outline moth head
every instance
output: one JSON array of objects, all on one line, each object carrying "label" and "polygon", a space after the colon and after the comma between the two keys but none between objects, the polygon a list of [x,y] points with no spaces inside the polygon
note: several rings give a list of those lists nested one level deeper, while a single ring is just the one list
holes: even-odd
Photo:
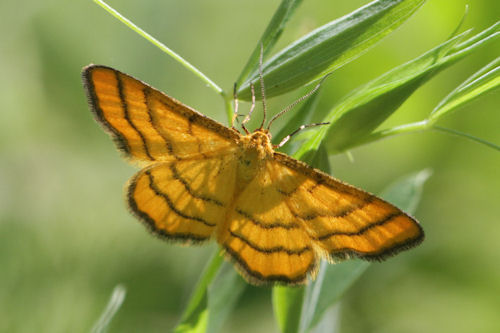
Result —
[{"label": "moth head", "polygon": [[272,156],[273,151],[273,147],[271,141],[271,136],[268,130],[264,129],[257,129],[257,130],[241,138],[241,142],[243,145],[245,151],[254,151],[258,154],[259,158],[264,158],[267,156]]},{"label": "moth head", "polygon": [[250,141],[254,143],[259,145],[263,145],[270,144],[272,136],[268,129],[258,129],[253,132],[254,133],[249,134],[250,138]]}]

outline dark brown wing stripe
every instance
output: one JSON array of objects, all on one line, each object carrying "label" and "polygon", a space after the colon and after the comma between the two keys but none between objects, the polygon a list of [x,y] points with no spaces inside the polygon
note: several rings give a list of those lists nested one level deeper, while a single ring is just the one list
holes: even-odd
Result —
[{"label": "dark brown wing stripe", "polygon": [[288,192],[279,188],[276,188],[277,192],[278,192],[283,195],[287,197],[289,197],[293,194],[298,190],[298,187],[295,187],[293,190],[289,191]]},{"label": "dark brown wing stripe", "polygon": [[176,208],[170,198],[167,194],[162,192],[155,184],[154,181],[154,177],[148,169],[145,173],[149,178],[149,185],[152,191],[157,195],[163,198],[169,207],[174,213],[183,218],[186,219],[202,223],[208,226],[213,227],[216,225],[207,221],[199,217],[186,215]]},{"label": "dark brown wing stripe", "polygon": [[351,206],[352,207],[348,207],[340,212],[334,214],[335,219],[336,218],[344,218],[350,215],[359,210],[361,210],[375,200],[375,196],[370,196],[366,198],[368,199],[364,199],[360,204]]},{"label": "dark brown wing stripe", "polygon": [[145,86],[143,89],[144,98],[147,111],[150,121],[151,125],[153,128],[164,141],[166,145],[168,152],[177,160],[182,160],[179,156],[175,154],[173,150],[173,146],[169,138],[168,138],[158,129],[158,125],[156,121],[156,117],[153,116],[153,112],[150,104],[150,100],[151,92],[153,92],[152,88],[148,87],[150,86]]},{"label": "dark brown wing stripe", "polygon": [[284,252],[288,254],[289,255],[300,255],[305,252],[310,251],[312,249],[308,246],[302,247],[304,248],[294,249],[289,249],[282,246],[273,247],[269,248],[265,248],[261,247],[250,241],[243,236],[229,229],[229,233],[234,237],[239,239],[249,246],[253,249],[259,252],[268,254],[273,253],[280,252]]},{"label": "dark brown wing stripe", "polygon": [[140,137],[142,141],[142,146],[147,156],[151,160],[155,160],[151,155],[148,148],[144,134],[138,129],[132,121],[129,114],[127,99],[126,95],[124,91],[123,82],[121,78],[121,74],[115,71],[114,73],[117,81],[117,87],[122,108],[124,113],[124,117],[133,129],[137,132]]},{"label": "dark brown wing stripe", "polygon": [[374,222],[370,224],[363,227],[357,231],[349,232],[342,232],[338,231],[329,233],[321,236],[317,236],[316,239],[321,241],[329,238],[333,236],[343,235],[348,236],[357,236],[361,235],[367,231],[374,228],[385,224],[397,217],[403,215],[403,213],[401,212],[394,212],[382,219]]},{"label": "dark brown wing stripe", "polygon": [[273,223],[265,223],[261,221],[258,220],[250,214],[240,209],[236,208],[235,210],[236,212],[250,221],[254,224],[264,229],[281,228],[289,230],[290,229],[295,229],[301,227],[297,224],[292,222],[288,224],[281,223],[277,222]]},{"label": "dark brown wing stripe", "polygon": [[148,230],[157,236],[163,239],[168,240],[182,242],[200,243],[208,240],[211,236],[204,236],[197,234],[186,232],[167,232],[166,230],[159,228],[157,222],[145,212],[139,209],[135,200],[134,199],[134,194],[136,190],[137,182],[137,178],[141,175],[139,174],[134,177],[131,181],[130,186],[127,192],[128,205],[133,214],[137,216],[142,223],[146,226]]},{"label": "dark brown wing stripe", "polygon": [[[319,214],[313,213],[306,215],[300,215],[294,212],[293,211],[294,216],[303,220],[308,221],[313,220],[317,218],[344,218],[356,212],[356,211],[361,210],[376,199],[374,196],[370,196],[359,204],[347,207],[343,210],[339,212],[332,214]],[[336,223],[333,220],[332,223]]]},{"label": "dark brown wing stripe", "polygon": [[[274,152],[274,157],[277,161],[293,170],[298,171],[304,175],[309,177],[317,183],[310,187],[312,188],[307,189],[309,193],[313,193],[320,185],[323,185],[331,188],[338,192],[352,195],[356,196],[359,191],[351,186],[343,183],[339,180],[335,180],[329,175],[318,169],[316,169],[305,163],[301,161],[295,159],[285,154],[278,152]],[[332,179],[336,181],[332,183]]]},{"label": "dark brown wing stripe", "polygon": [[403,241],[398,243],[391,244],[390,246],[379,249],[379,251],[375,252],[369,252],[369,253],[358,251],[352,248],[347,247],[335,249],[330,255],[335,258],[343,259],[349,259],[349,257],[358,257],[370,261],[378,261],[383,260],[400,252],[413,247],[421,243],[424,239],[423,232],[415,237]]},{"label": "dark brown wing stripe", "polygon": [[133,194],[135,190],[135,183],[132,183],[128,193],[128,203],[131,210],[147,228],[151,232],[157,236],[164,239],[176,241],[187,242],[200,243],[209,239],[211,237],[207,237],[194,234],[186,233],[168,233],[164,230],[158,228],[155,221],[145,212],[140,210],[137,205],[133,198]]},{"label": "dark brown wing stripe", "polygon": [[223,138],[227,138],[235,140],[239,140],[239,134],[235,131],[218,123],[210,118],[184,105],[181,107],[179,102],[174,99],[170,97],[170,100],[160,99],[158,101],[163,104],[166,108],[183,116],[189,119],[190,122],[208,129],[212,131],[216,134]]},{"label": "dark brown wing stripe", "polygon": [[119,149],[128,155],[130,155],[131,150],[127,140],[126,140],[124,135],[109,123],[105,117],[102,109],[100,105],[98,96],[97,96],[92,76],[93,70],[89,68],[85,68],[82,73],[82,76],[86,93],[87,93],[87,98],[92,111],[97,121],[104,126],[107,131],[112,134],[112,136]]},{"label": "dark brown wing stripe", "polygon": [[315,189],[319,186],[324,184],[324,180],[320,178],[321,179],[317,179],[316,183],[312,186],[310,187],[312,188],[307,189],[308,192],[312,194]]},{"label": "dark brown wing stripe", "polygon": [[317,263],[313,260],[308,268],[303,273],[298,275],[294,277],[290,277],[285,275],[264,275],[260,272],[254,270],[250,268],[246,262],[239,256],[238,252],[234,250],[227,245],[223,244],[224,249],[236,262],[238,267],[252,279],[256,279],[254,282],[261,284],[267,284],[275,282],[291,284],[295,284],[303,282],[306,278],[309,272],[314,271]]},{"label": "dark brown wing stripe", "polygon": [[177,180],[182,183],[187,192],[193,197],[216,205],[222,207],[224,206],[223,203],[216,199],[196,194],[189,184],[179,173],[175,165],[175,163],[171,163],[169,167],[172,173],[173,178]]}]

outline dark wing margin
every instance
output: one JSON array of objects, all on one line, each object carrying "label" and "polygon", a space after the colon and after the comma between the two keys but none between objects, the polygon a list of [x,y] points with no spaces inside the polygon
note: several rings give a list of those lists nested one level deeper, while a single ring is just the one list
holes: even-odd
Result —
[{"label": "dark wing margin", "polygon": [[314,242],[329,253],[331,259],[344,259],[355,257],[371,261],[381,261],[402,251],[416,246],[424,240],[424,232],[420,224],[412,217],[395,206],[374,195],[342,182],[315,168],[281,153],[276,152],[274,156],[276,161],[290,170],[297,172],[304,177],[301,181],[300,176],[296,175],[297,182],[296,186],[281,191],[288,195],[288,201],[292,207],[298,207],[294,214],[304,224]]},{"label": "dark wing margin", "polygon": [[98,123],[102,125],[105,130],[111,135],[116,144],[118,149],[127,155],[130,155],[130,149],[124,136],[107,121],[99,104],[99,100],[96,91],[92,77],[92,71],[98,68],[104,68],[115,71],[114,69],[103,66],[100,66],[91,64],[83,68],[82,73],[82,79],[88,103],[95,118]]},{"label": "dark wing margin", "polygon": [[130,211],[143,222],[151,232],[162,238],[182,242],[198,243],[211,238],[217,226],[223,222],[226,216],[226,211],[231,202],[235,184],[235,160],[233,156],[226,155],[210,159],[176,161],[165,163],[155,163],[141,170],[129,181],[127,193],[127,200]]},{"label": "dark wing margin", "polygon": [[181,103],[141,81],[121,72],[109,67],[97,65],[89,65],[82,70],[82,77],[89,104],[95,118],[113,138],[119,150],[132,159],[147,161],[166,161],[213,156],[233,147],[235,141],[241,136],[235,130],[228,128]]}]

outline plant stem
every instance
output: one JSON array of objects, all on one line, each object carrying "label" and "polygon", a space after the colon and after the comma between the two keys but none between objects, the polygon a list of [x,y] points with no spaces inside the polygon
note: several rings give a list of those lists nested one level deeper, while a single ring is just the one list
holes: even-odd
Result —
[{"label": "plant stem", "polygon": [[446,128],[439,126],[432,126],[432,129],[449,134],[450,134],[466,138],[471,140],[485,145],[496,150],[500,151],[500,146],[469,134],[458,131],[452,129]]},{"label": "plant stem", "polygon": [[185,67],[190,71],[200,78],[210,87],[214,90],[220,95],[225,98],[226,94],[220,87],[195,67],[179,55],[170,49],[165,45],[144,31],[122,15],[103,1],[101,0],[94,0],[94,2],[98,4],[112,15],[130,28],[167,54],[169,55]]},{"label": "plant stem", "polygon": [[108,303],[105,309],[98,320],[95,324],[91,331],[93,333],[102,333],[106,332],[109,325],[111,321],[115,315],[122,305],[126,295],[126,290],[123,285],[119,284],[113,290],[112,294]]},{"label": "plant stem", "polygon": [[[233,105],[232,103],[232,99],[230,98],[225,97],[224,99],[225,101],[225,106],[226,114],[228,118],[228,122],[229,126],[232,126],[234,124],[231,124],[234,111]],[[227,94],[226,96],[228,96]]]},{"label": "plant stem", "polygon": [[391,136],[422,131],[429,129],[430,124],[428,120],[423,120],[423,121],[407,124],[375,132],[355,142],[347,148],[350,149],[354,147],[369,143],[375,141],[386,138]]},{"label": "plant stem", "polygon": [[357,141],[348,147],[346,148],[348,149],[382,139],[396,135],[412,133],[428,130],[430,129],[462,137],[487,146],[496,150],[500,151],[500,146],[469,134],[435,125],[433,125],[436,119],[427,119],[422,121],[403,125],[388,129],[379,131],[365,137]]}]

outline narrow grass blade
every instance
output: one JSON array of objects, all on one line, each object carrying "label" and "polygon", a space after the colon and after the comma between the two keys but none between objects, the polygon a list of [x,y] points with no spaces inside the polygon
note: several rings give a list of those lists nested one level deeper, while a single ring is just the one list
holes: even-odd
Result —
[{"label": "narrow grass blade", "polygon": [[165,45],[143,30],[126,18],[113,8],[101,0],[94,0],[95,4],[96,3],[124,24],[167,54],[186,68],[197,76],[216,92],[221,96],[225,97],[225,93],[219,86],[186,60]]},{"label": "narrow grass blade", "polygon": [[262,44],[264,51],[264,58],[271,51],[281,35],[287,23],[297,8],[302,2],[304,0],[283,0],[274,14],[266,29],[261,37],[254,50],[251,54],[237,81],[237,86],[240,86],[242,82],[248,79],[248,77],[255,76],[258,71],[260,51]]},{"label": "narrow grass blade", "polygon": [[221,329],[227,318],[236,305],[239,298],[245,289],[247,284],[237,272],[234,268],[232,263],[228,262],[224,262],[215,279],[210,285],[208,289],[208,323],[206,333],[216,333],[221,332]]},{"label": "narrow grass blade", "polygon": [[174,332],[192,333],[219,332],[222,326],[244,290],[247,284],[235,270],[230,262],[224,262],[222,254],[216,253],[207,266],[183,315],[181,321],[176,328]]},{"label": "narrow grass blade", "polygon": [[321,321],[324,313],[332,306],[339,301],[343,295],[349,288],[366,270],[371,263],[357,259],[354,260],[349,260],[333,264],[322,262],[321,267],[321,279],[320,276],[306,288],[307,301],[301,320],[301,328],[300,332],[307,332]]},{"label": "narrow grass blade", "polygon": [[182,317],[180,322],[175,329],[174,332],[179,333],[205,332],[207,328],[209,311],[208,308],[208,287],[215,277],[223,261],[223,257],[216,251],[204,271],[199,281]]},{"label": "narrow grass blade", "polygon": [[432,123],[445,115],[470,102],[483,95],[500,87],[500,56],[473,75],[449,94],[433,111],[429,119]]},{"label": "narrow grass blade", "polygon": [[[285,93],[320,77],[327,73],[335,70],[356,58],[366,51],[382,38],[394,30],[413,14],[426,0],[377,0],[341,18],[331,22],[317,29],[285,48],[264,64],[263,74],[266,85],[266,92],[269,97]],[[254,83],[257,91],[259,86],[258,77],[254,75],[243,83],[238,91],[238,96],[243,99],[251,99],[250,82]]]},{"label": "narrow grass blade", "polygon": [[463,25],[465,21],[468,16],[469,10],[469,5],[467,4],[466,3],[464,13],[460,21],[453,32],[451,34],[448,39],[450,39],[456,36],[459,32]]},{"label": "narrow grass blade", "polygon": [[465,51],[471,47],[474,47],[478,43],[482,43],[486,42],[490,38],[495,38],[499,34],[500,30],[500,20],[488,28],[479,33],[473,37],[461,43],[457,44],[454,48],[454,53],[460,53],[461,51]]},{"label": "narrow grass blade", "polygon": [[432,129],[445,133],[457,136],[468,139],[474,142],[479,143],[495,150],[500,151],[500,146],[480,138],[473,136],[469,134],[465,133],[455,130],[434,125],[433,124]]},{"label": "narrow grass blade", "polygon": [[105,309],[98,320],[94,325],[91,331],[93,333],[102,333],[106,332],[109,325],[111,321],[118,311],[122,305],[126,295],[126,290],[124,286],[119,284],[114,288],[111,296],[107,305]]}]

